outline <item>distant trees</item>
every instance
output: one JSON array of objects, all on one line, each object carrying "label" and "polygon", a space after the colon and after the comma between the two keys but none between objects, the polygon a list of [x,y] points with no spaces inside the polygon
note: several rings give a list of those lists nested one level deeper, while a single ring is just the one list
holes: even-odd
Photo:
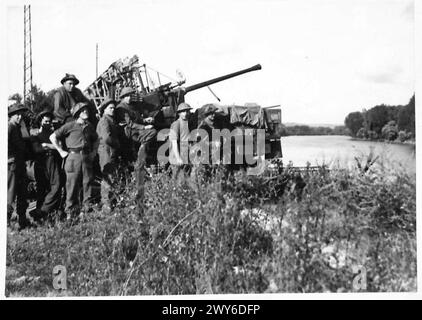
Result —
[{"label": "distant trees", "polygon": [[393,120],[391,121],[390,121],[383,127],[381,131],[382,133],[382,137],[387,140],[389,141],[393,141],[397,139],[398,135],[398,127],[395,121]]},{"label": "distant trees", "polygon": [[48,102],[48,97],[46,93],[34,84],[31,89],[33,100],[31,101],[26,100],[28,101],[23,102],[23,98],[21,94],[17,93],[13,94],[14,95],[9,96],[9,100],[13,100],[17,103],[25,103],[23,104],[35,113],[38,113],[46,108],[46,106],[50,104],[49,100]]},{"label": "distant trees", "polygon": [[320,126],[316,127],[314,127],[306,125],[293,125],[295,126],[291,126],[285,127],[285,135],[349,135],[349,130],[344,126],[337,126],[333,128]]},{"label": "distant trees", "polygon": [[353,136],[357,136],[356,135],[360,128],[362,128],[364,124],[364,118],[361,112],[351,112],[345,119],[345,126],[349,129]]},{"label": "distant trees", "polygon": [[368,110],[364,110],[361,112],[353,112],[348,114],[345,119],[345,125],[350,131],[350,135],[363,139],[377,140],[381,138],[390,141],[396,140],[402,142],[409,140],[415,139],[415,95],[413,95],[408,104],[403,106],[389,106],[384,104],[376,106]]}]

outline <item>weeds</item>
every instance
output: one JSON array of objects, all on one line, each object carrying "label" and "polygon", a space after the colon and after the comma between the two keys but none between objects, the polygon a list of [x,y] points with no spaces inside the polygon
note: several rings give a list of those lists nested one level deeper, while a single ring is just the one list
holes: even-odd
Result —
[{"label": "weeds", "polygon": [[[416,179],[403,172],[386,172],[383,166],[376,167],[371,165],[364,169],[309,172],[299,176],[288,168],[276,176],[248,176],[238,171],[232,175],[219,169],[213,177],[194,182],[186,181],[180,184],[172,180],[167,172],[152,173],[145,186],[145,211],[140,214],[135,203],[133,186],[129,183],[117,186],[121,191],[116,209],[110,216],[96,210],[77,225],[69,226],[61,222],[18,233],[8,231],[7,253],[6,296],[95,295],[148,295],[299,292],[352,292],[353,266],[365,266],[367,273],[367,291],[416,291]],[[52,288],[52,269],[59,264],[67,268],[67,291],[59,292]]]}]

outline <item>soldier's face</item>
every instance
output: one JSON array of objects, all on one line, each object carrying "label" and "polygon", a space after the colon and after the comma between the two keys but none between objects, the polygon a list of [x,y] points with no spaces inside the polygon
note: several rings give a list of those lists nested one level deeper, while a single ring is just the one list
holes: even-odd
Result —
[{"label": "soldier's face", "polygon": [[87,108],[85,108],[80,112],[79,117],[79,118],[83,120],[87,120],[89,117],[89,112]]},{"label": "soldier's face", "polygon": [[114,116],[115,106],[113,103],[111,103],[105,108],[104,113],[104,115],[107,115],[112,117]]},{"label": "soldier's face", "polygon": [[46,129],[50,129],[52,124],[52,119],[50,118],[52,117],[44,116],[41,121],[41,126]]},{"label": "soldier's face", "polygon": [[125,112],[124,115],[124,121],[127,123],[129,123],[131,120],[130,116],[128,112]]},{"label": "soldier's face", "polygon": [[71,92],[75,86],[75,84],[73,80],[68,80],[64,82],[63,85],[65,87],[66,91]]},{"label": "soldier's face", "polygon": [[190,114],[190,110],[184,110],[186,111],[181,111],[180,114],[180,118],[183,120],[187,120]]},{"label": "soldier's face", "polygon": [[207,115],[207,119],[212,122],[213,122],[215,118],[215,114],[213,113],[211,113]]},{"label": "soldier's face", "polygon": [[20,124],[20,123],[22,119],[22,114],[23,113],[19,112],[15,114],[10,117],[10,122],[12,122],[12,123],[17,125]]}]

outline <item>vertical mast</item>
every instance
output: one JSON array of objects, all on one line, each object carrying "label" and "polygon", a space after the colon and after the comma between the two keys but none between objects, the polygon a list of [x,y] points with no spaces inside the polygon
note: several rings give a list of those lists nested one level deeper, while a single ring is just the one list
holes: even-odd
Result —
[{"label": "vertical mast", "polygon": [[33,111],[33,107],[32,80],[32,46],[31,23],[31,14],[30,5],[25,5],[24,8],[24,85],[23,100],[24,104],[28,104]]}]

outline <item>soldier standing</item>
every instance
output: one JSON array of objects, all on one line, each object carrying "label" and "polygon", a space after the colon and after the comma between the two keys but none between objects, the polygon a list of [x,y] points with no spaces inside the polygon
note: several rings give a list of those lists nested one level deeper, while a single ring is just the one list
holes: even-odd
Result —
[{"label": "soldier standing", "polygon": [[[74,120],[65,124],[54,132],[50,137],[52,143],[58,151],[62,158],[66,158],[64,167],[66,175],[66,206],[65,210],[69,218],[74,217],[79,214],[80,206],[79,196],[82,187],[83,189],[83,211],[87,212],[91,211],[92,198],[92,183],[94,179],[93,168],[93,162],[96,155],[98,144],[98,136],[93,125],[88,121],[89,115],[88,103],[78,103],[71,109]],[[68,152],[63,149],[58,141],[64,139]]]},{"label": "soldier standing", "polygon": [[114,118],[114,113],[116,102],[114,99],[107,98],[101,105],[99,109],[100,114],[103,113],[103,114],[97,125],[97,132],[99,139],[99,144],[98,151],[100,168],[102,173],[101,192],[102,205],[102,210],[106,212],[110,212],[115,204],[116,202],[116,198],[111,188],[111,187],[117,176],[117,167],[118,153],[120,148],[119,135],[119,128],[116,124]]},{"label": "soldier standing", "polygon": [[73,120],[71,112],[72,108],[78,103],[83,102],[88,104],[90,113],[90,117],[89,119],[92,124],[96,123],[95,113],[95,109],[90,103],[88,99],[84,95],[76,86],[79,82],[75,75],[66,73],[66,75],[61,79],[62,86],[55,91],[54,98],[54,114],[60,125]]},{"label": "soldier standing", "polygon": [[37,208],[36,217],[41,219],[46,217],[56,210],[58,210],[61,200],[62,177],[61,168],[62,160],[58,152],[52,143],[51,143],[49,138],[53,131],[52,121],[54,117],[53,113],[49,111],[43,111],[38,115],[37,120],[40,124],[39,131],[31,137],[33,148],[35,152],[34,174],[35,176],[37,191]]},{"label": "soldier standing", "polygon": [[16,211],[18,216],[19,230],[27,227],[31,225],[29,221],[26,217],[26,210],[28,206],[26,197],[27,195],[28,180],[26,175],[25,154],[25,143],[22,136],[20,123],[21,123],[23,113],[28,110],[26,107],[20,104],[14,104],[8,108],[8,115],[9,119],[8,124],[8,188],[7,211],[8,223],[13,212],[13,204],[16,198]]},{"label": "soldier standing", "polygon": [[170,143],[170,162],[173,166],[173,177],[177,180],[179,180],[180,171],[189,172],[189,141],[190,133],[189,122],[190,110],[192,109],[189,104],[183,102],[179,105],[177,109],[178,119],[171,124],[169,137]]}]

